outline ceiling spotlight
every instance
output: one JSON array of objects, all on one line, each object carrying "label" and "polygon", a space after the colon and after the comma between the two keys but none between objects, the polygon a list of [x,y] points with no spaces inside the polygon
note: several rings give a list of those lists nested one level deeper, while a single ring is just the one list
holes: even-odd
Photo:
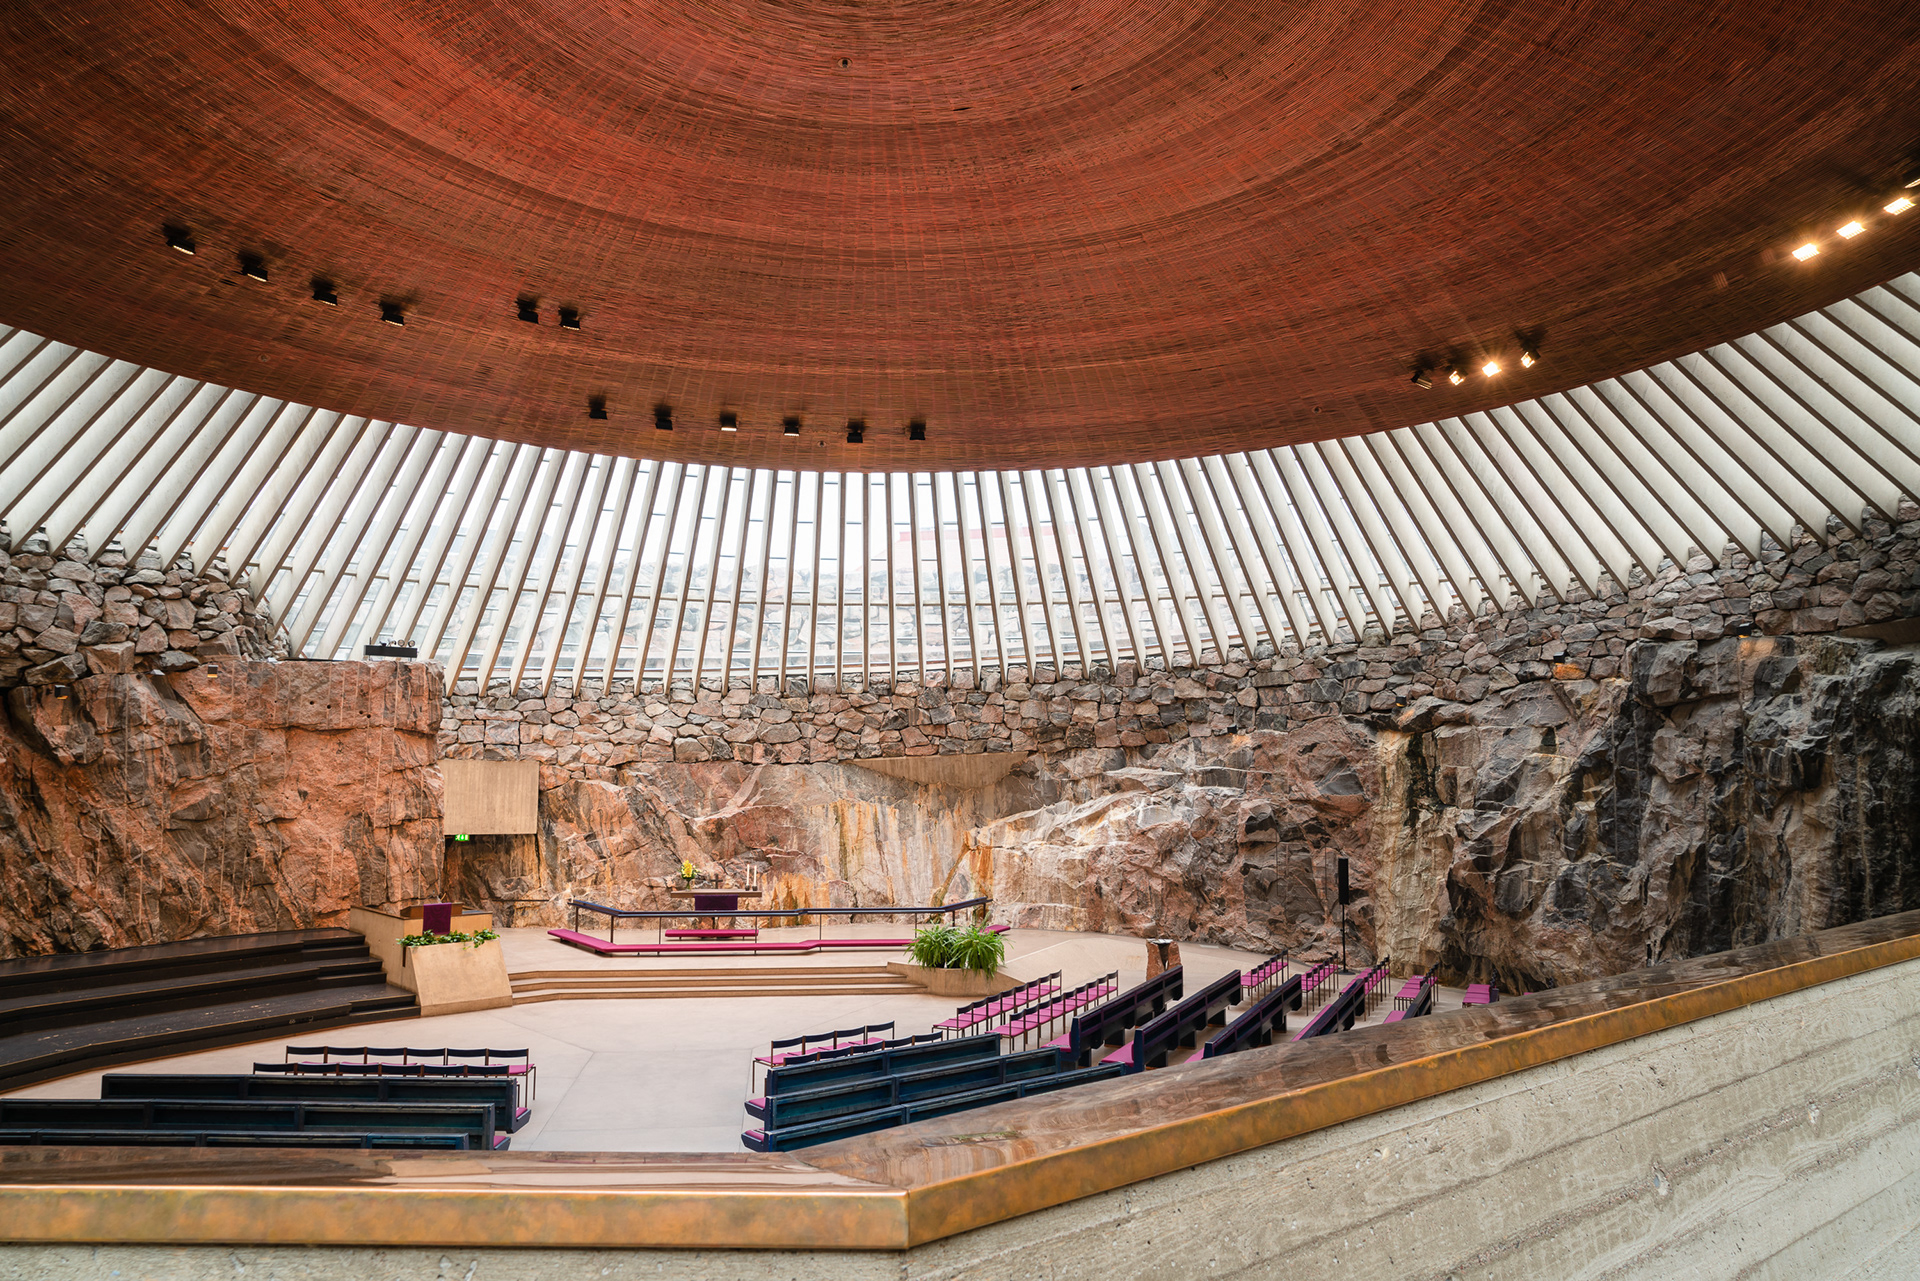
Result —
[{"label": "ceiling spotlight", "polygon": [[314,277],[311,282],[312,299],[328,305],[337,306],[339,301],[333,282],[324,278]]},{"label": "ceiling spotlight", "polygon": [[670,407],[665,405],[656,405],[654,413],[656,430],[671,431],[673,427]]},{"label": "ceiling spotlight", "polygon": [[394,302],[383,301],[379,304],[382,321],[397,326],[404,326],[406,322],[403,308],[401,304]]},{"label": "ceiling spotlight", "polygon": [[738,432],[737,414],[732,411],[722,411],[719,416],[719,429],[724,432]]},{"label": "ceiling spotlight", "polygon": [[1797,260],[1805,262],[1820,253],[1817,243],[1809,242],[1797,248],[1792,252],[1792,256]]},{"label": "ceiling spotlight", "polygon": [[559,324],[563,329],[578,330],[580,326],[580,314],[576,308],[566,307],[558,308]]},{"label": "ceiling spotlight", "polygon": [[602,396],[591,396],[588,401],[588,417],[593,420],[606,420],[608,416],[606,405],[606,398]]},{"label": "ceiling spotlight", "polygon": [[863,420],[855,419],[849,419],[847,425],[846,444],[863,444],[865,425]]},{"label": "ceiling spotlight", "polygon": [[265,282],[269,279],[264,259],[259,255],[250,253],[240,253],[238,257],[241,275],[257,281]]},{"label": "ceiling spotlight", "polygon": [[796,436],[800,434],[801,423],[799,418],[794,416],[784,417],[782,424],[783,434],[787,436]]},{"label": "ceiling spotlight", "polygon": [[516,303],[518,319],[524,322],[538,324],[540,319],[536,300],[521,298]]},{"label": "ceiling spotlight", "polygon": [[1458,386],[1465,382],[1466,376],[1464,372],[1458,365],[1448,367],[1447,374],[1448,381],[1451,385]]},{"label": "ceiling spotlight", "polygon": [[1884,206],[1884,212],[1896,215],[1914,207],[1915,201],[1908,196],[1902,195],[1896,197]]},{"label": "ceiling spotlight", "polygon": [[1852,220],[1837,229],[1837,234],[1845,239],[1850,239],[1860,234],[1865,229],[1862,223],[1857,220]]},{"label": "ceiling spotlight", "polygon": [[197,246],[188,229],[174,225],[165,225],[163,229],[166,245],[184,254],[193,255],[197,253]]},{"label": "ceiling spotlight", "polygon": [[1431,389],[1432,383],[1429,369],[1425,366],[1417,366],[1413,369],[1410,381],[1413,386],[1423,389]]},{"label": "ceiling spotlight", "polygon": [[926,425],[924,420],[911,420],[908,426],[908,437],[910,441],[926,441]]},{"label": "ceiling spotlight", "polygon": [[1481,368],[1480,372],[1485,376],[1490,377],[1501,373],[1501,367],[1497,361],[1489,360]]},{"label": "ceiling spotlight", "polygon": [[1523,368],[1530,368],[1538,362],[1540,357],[1537,345],[1530,343],[1524,343],[1521,348],[1520,362]]}]

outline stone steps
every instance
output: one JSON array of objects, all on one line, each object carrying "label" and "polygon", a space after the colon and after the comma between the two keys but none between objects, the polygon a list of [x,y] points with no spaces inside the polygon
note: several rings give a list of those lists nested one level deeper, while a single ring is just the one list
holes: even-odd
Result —
[{"label": "stone steps", "polygon": [[924,986],[880,966],[761,967],[657,970],[624,969],[560,970],[531,970],[510,975],[515,1004],[564,999],[671,999],[733,997],[786,997],[864,995],[924,995]]}]

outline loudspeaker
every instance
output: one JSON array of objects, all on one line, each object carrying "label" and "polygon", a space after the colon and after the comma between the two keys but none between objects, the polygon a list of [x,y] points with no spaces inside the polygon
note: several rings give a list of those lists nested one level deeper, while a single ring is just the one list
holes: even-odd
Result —
[{"label": "loudspeaker", "polygon": [[1337,887],[1339,903],[1344,906],[1350,904],[1349,873],[1349,860],[1343,856],[1337,860]]}]

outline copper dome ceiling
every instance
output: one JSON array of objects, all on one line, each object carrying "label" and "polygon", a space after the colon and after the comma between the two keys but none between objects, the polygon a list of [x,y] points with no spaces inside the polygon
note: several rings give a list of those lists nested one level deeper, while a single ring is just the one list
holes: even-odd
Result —
[{"label": "copper dome ceiling", "polygon": [[[195,6],[88,3],[6,7],[0,319],[136,362],[328,408],[530,442],[682,460],[859,470],[1061,465],[1200,454],[1394,427],[1584,384],[1749,331],[1850,294],[1920,262],[1920,217],[1879,214],[1920,139],[1911,93],[1920,69],[1920,6],[1888,3],[1211,3],[1098,0],[816,0],[214,3]],[[1499,378],[1412,388],[1413,362],[1505,358]],[[1515,332],[1540,335],[1544,361],[1520,371]],[[168,251],[165,224],[190,231],[197,255]],[[1826,251],[1803,264],[1785,252],[1812,234]],[[267,281],[241,276],[239,254],[259,254]],[[312,301],[313,277],[333,283],[339,306]],[[1844,242],[1831,229],[1857,215],[1868,233]],[[382,301],[404,308],[404,328],[379,323]],[[845,444],[847,420],[865,420],[866,444]],[[655,405],[670,406],[674,432],[654,430]]]}]

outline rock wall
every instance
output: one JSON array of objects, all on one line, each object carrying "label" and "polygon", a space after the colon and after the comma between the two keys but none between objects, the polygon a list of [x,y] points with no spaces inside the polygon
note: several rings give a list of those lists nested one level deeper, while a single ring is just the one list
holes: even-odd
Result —
[{"label": "rock wall", "polygon": [[[682,858],[729,877],[764,876],[779,903],[924,901],[992,893],[998,916],[1029,926],[1142,932],[1320,954],[1340,946],[1342,914],[1333,891],[1337,859],[1350,858],[1354,891],[1345,936],[1350,956],[1530,989],[1920,906],[1914,744],[1920,680],[1913,648],[1830,635],[1837,628],[1920,615],[1920,510],[1902,518],[1714,566],[1705,556],[1609,594],[1424,624],[1420,630],[1182,669],[1022,668],[839,688],[801,678],[580,697],[458,686],[440,726],[442,752],[543,762],[542,831],[537,837],[478,839],[449,864],[450,892],[482,901],[518,923],[560,923],[568,894],[654,907]],[[1023,751],[1026,761],[998,784],[973,791],[905,783],[850,766],[863,758]]]},{"label": "rock wall", "polygon": [[440,690],[437,671],[423,664],[230,661],[165,675],[142,673],[80,676],[64,686],[22,685],[6,690],[0,732],[0,943],[0,957],[93,949],[280,928],[344,925],[349,906],[428,897],[440,888],[442,839],[435,736]]},{"label": "rock wall", "polygon": [[[0,916],[9,955],[340,920],[345,908],[444,893],[484,905],[512,924],[561,924],[570,895],[656,907],[683,858],[728,878],[762,880],[776,905],[949,901],[991,893],[999,917],[1032,926],[1170,934],[1244,946],[1394,957],[1396,966],[1531,988],[1920,906],[1916,851],[1916,650],[1835,630],[1920,615],[1920,509],[1880,522],[1713,565],[1705,556],[1606,592],[1277,652],[1233,653],[1205,667],[1015,668],[838,686],[805,678],[547,695],[461,684],[443,701],[423,665],[239,662],[231,655],[270,652],[266,619],[217,576],[102,563],[89,583],[73,561],[26,553],[0,567],[14,621],[0,793],[0,872],[23,890]],[[532,759],[542,763],[542,831],[451,846],[442,873],[435,753]],[[1019,766],[987,786],[908,782],[859,767],[878,757],[971,757],[1006,752]],[[1332,891],[1338,859],[1351,860],[1354,898],[1344,917]],[[171,676],[141,666],[163,632]],[[101,623],[137,629],[130,641],[92,632]],[[139,671],[118,670],[127,644]]]}]

